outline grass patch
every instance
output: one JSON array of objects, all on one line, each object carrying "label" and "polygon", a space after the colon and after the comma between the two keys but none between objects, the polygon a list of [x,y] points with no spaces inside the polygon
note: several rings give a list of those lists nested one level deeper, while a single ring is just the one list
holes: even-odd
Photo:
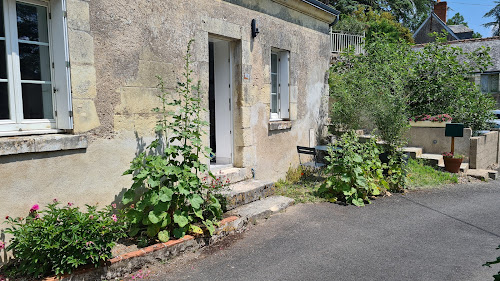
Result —
[{"label": "grass patch", "polygon": [[310,203],[325,202],[327,199],[322,198],[317,195],[317,190],[321,184],[324,180],[324,178],[319,176],[313,171],[309,169],[300,166],[296,168],[290,167],[288,171],[284,180],[279,180],[276,184],[276,194],[292,198],[295,200],[295,203]]},{"label": "grass patch", "polygon": [[409,159],[408,168],[408,188],[434,187],[449,184],[458,183],[458,175],[446,172],[439,171],[430,166],[424,165],[420,160]]}]

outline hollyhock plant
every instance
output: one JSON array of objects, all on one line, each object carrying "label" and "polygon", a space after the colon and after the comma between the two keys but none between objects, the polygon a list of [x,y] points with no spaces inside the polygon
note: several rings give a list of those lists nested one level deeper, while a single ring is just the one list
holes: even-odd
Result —
[{"label": "hollyhock plant", "polygon": [[0,250],[5,249],[5,242],[0,241]]}]

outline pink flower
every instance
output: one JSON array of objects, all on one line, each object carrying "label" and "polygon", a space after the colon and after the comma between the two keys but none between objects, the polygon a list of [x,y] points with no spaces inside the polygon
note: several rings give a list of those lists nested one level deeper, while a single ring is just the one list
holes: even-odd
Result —
[{"label": "pink flower", "polygon": [[38,214],[36,214],[35,219],[40,219],[40,215]]},{"label": "pink flower", "polygon": [[94,219],[94,216],[93,215],[89,215],[89,219]]},{"label": "pink flower", "polygon": [[39,206],[40,205],[36,204],[32,206],[30,210],[30,213],[34,212],[38,210],[39,210]]},{"label": "pink flower", "polygon": [[116,215],[114,213],[111,217],[114,222],[118,222],[116,221],[118,220]]},{"label": "pink flower", "polygon": [[1,241],[0,242],[0,250],[5,249],[5,243]]},{"label": "pink flower", "polygon": [[67,205],[71,207],[73,204],[74,206],[74,203],[68,202]]},{"label": "pink flower", "polygon": [[53,200],[54,203],[57,203],[58,201],[57,197],[56,199],[55,197]]},{"label": "pink flower", "polygon": [[5,219],[8,220],[9,218],[9,216],[6,216]]},{"label": "pink flower", "polygon": [[135,205],[133,204],[131,204],[130,208],[133,209],[135,208]]},{"label": "pink flower", "polygon": [[117,208],[115,207],[117,207],[115,203],[111,204],[112,208],[115,209]]},{"label": "pink flower", "polygon": [[95,243],[91,241],[89,241],[87,242],[86,243],[87,248],[88,246],[93,244]]}]

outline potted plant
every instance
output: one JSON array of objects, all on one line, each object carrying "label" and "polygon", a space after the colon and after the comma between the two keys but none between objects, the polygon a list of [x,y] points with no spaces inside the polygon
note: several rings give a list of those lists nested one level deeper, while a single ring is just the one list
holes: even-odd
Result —
[{"label": "potted plant", "polygon": [[446,152],[442,154],[444,160],[445,170],[452,173],[457,173],[460,171],[460,167],[462,162],[464,158],[464,155],[456,154],[455,154],[451,152]]}]

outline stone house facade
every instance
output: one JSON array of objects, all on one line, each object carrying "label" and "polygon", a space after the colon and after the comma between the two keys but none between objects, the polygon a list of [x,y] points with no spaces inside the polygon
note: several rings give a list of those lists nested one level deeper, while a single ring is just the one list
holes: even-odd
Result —
[{"label": "stone house facade", "polygon": [[[0,38],[3,55],[0,73],[0,188],[1,195],[0,215],[24,216],[33,203],[45,204],[56,198],[81,205],[98,203],[104,205],[119,200],[124,189],[130,186],[131,178],[122,175],[135,155],[155,137],[153,129],[158,116],[150,110],[158,105],[156,75],[160,75],[172,92],[182,71],[187,42],[194,38],[193,61],[195,80],[201,80],[204,105],[209,110],[205,119],[217,125],[205,142],[211,146],[217,143],[216,164],[253,169],[256,179],[276,180],[284,175],[289,166],[298,164],[297,145],[314,146],[321,134],[328,110],[328,72],[330,56],[329,25],[336,20],[338,12],[314,0],[200,0],[194,1],[60,0],[2,0],[2,28]],[[259,32],[254,38],[252,34],[252,21]]]}]

